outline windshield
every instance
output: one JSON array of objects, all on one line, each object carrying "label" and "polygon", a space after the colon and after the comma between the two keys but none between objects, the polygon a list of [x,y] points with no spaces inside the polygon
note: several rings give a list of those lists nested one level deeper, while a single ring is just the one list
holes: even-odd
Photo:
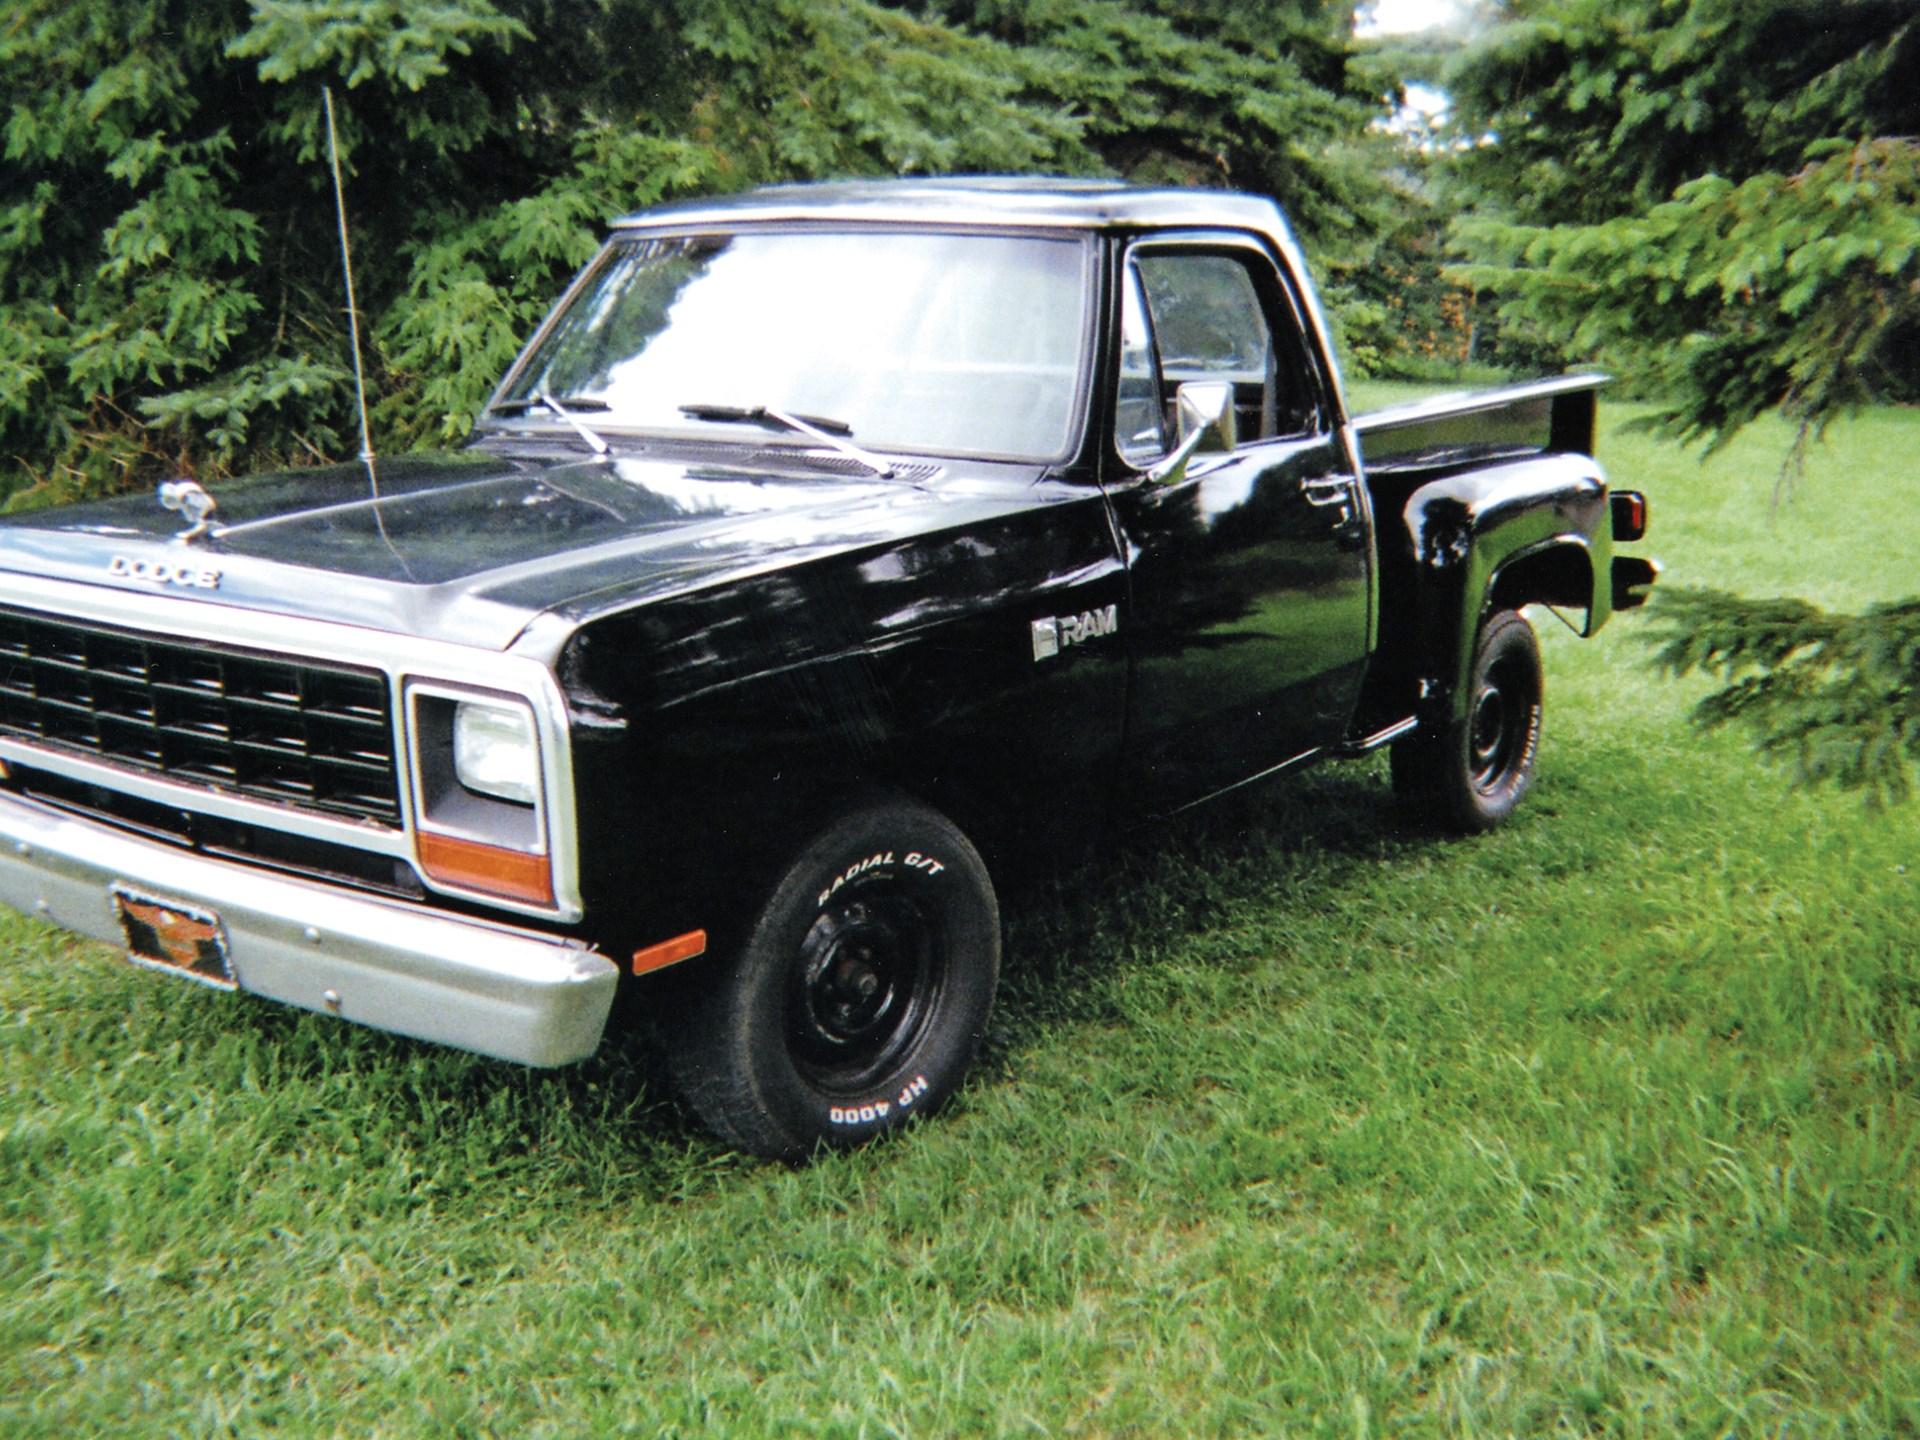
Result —
[{"label": "windshield", "polygon": [[613,245],[516,372],[495,407],[549,421],[543,395],[584,412],[595,432],[629,429],[709,436],[739,432],[721,411],[774,409],[828,421],[864,446],[929,453],[1031,459],[1060,458],[1071,443],[1087,325],[1086,245],[1076,239],[900,232],[800,232],[638,239]]}]

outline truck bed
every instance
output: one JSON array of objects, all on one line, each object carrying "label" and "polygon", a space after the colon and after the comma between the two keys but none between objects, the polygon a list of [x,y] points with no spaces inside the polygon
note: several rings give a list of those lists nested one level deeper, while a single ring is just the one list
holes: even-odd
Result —
[{"label": "truck bed", "polygon": [[1423,480],[1448,471],[1551,452],[1593,454],[1597,392],[1610,378],[1598,373],[1538,380],[1486,390],[1445,394],[1360,414],[1352,420],[1367,473],[1373,478],[1417,476]]}]

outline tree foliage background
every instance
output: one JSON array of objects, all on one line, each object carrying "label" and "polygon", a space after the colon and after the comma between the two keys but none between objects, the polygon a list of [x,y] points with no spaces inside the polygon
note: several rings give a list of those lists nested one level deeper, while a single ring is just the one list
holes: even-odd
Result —
[{"label": "tree foliage background", "polygon": [[783,180],[908,173],[1053,171],[1247,188],[1282,195],[1311,247],[1357,274],[1394,200],[1366,125],[1377,104],[1349,67],[1351,12],[1330,0],[517,0],[25,0],[0,21],[0,90],[10,98],[0,173],[0,488],[27,505],[146,482],[166,473],[203,474],[352,452],[350,359],[321,91],[334,88],[378,442],[383,449],[454,441],[567,277],[595,251],[608,217],[667,199]]},{"label": "tree foliage background", "polygon": [[[1753,420],[1778,410],[1797,432],[1783,480],[1833,417],[1867,401],[1920,399],[1920,8],[1913,0],[1509,0],[1504,20],[1447,75],[1466,137],[1497,136],[1497,142],[1463,146],[1452,168],[1472,214],[1460,227],[1469,283],[1497,298],[1504,318],[1566,351],[1612,365],[1658,404],[1668,433],[1716,447]],[[1661,597],[1661,663],[1679,673],[1701,668],[1726,682],[1696,712],[1704,724],[1746,726],[1763,752],[1788,761],[1800,781],[1862,788],[1874,801],[1906,794],[1920,747],[1920,601],[1887,606],[1856,616],[1826,614],[1807,604],[1669,587]]]},{"label": "tree foliage background", "polygon": [[1662,404],[1673,432],[1711,445],[1776,407],[1814,434],[1844,408],[1875,398],[1912,397],[1920,383],[1920,8],[1914,0],[1511,0],[1510,16],[1448,76],[1463,132],[1496,135],[1498,143],[1465,147],[1455,163],[1476,216],[1462,227],[1472,284],[1499,297],[1509,318],[1538,329],[1569,352],[1613,363]]},{"label": "tree foliage background", "polygon": [[[9,100],[0,159],[0,493],[11,507],[352,452],[351,365],[323,123],[322,86],[337,93],[376,433],[383,450],[454,442],[566,277],[592,254],[609,216],[677,197],[825,176],[1039,170],[1244,188],[1276,195],[1293,215],[1361,369],[1458,360],[1497,313],[1500,358],[1599,360],[1658,402],[1673,433],[1715,445],[1762,414],[1784,411],[1805,445],[1849,405],[1920,397],[1920,12],[1915,0],[1475,0],[1465,9],[1486,34],[1442,74],[1441,47],[1358,53],[1348,0],[88,0],[17,0],[0,17],[0,90]],[[1920,749],[1920,604],[1849,617],[1717,594],[1667,595],[1666,665],[1713,670],[1729,683],[1702,718],[1745,725],[1801,773],[1896,795]],[[1383,94],[1409,75],[1438,75],[1455,98],[1455,143],[1415,153],[1370,128]],[[1456,285],[1441,284],[1436,214],[1458,212]]]}]

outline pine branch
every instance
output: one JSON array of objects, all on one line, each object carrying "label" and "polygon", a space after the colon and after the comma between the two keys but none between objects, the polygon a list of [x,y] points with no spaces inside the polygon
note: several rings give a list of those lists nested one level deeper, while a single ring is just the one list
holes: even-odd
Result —
[{"label": "pine branch", "polygon": [[1705,730],[1737,727],[1749,735],[1758,753],[1790,768],[1796,788],[1830,784],[1861,793],[1870,809],[1906,800],[1911,792],[1910,766],[1920,759],[1920,598],[1875,606],[1857,615],[1831,614],[1798,599],[1749,599],[1713,589],[1679,588],[1658,595],[1648,642],[1657,647],[1651,664],[1677,677],[1698,671],[1725,682],[1695,705],[1691,718]]}]

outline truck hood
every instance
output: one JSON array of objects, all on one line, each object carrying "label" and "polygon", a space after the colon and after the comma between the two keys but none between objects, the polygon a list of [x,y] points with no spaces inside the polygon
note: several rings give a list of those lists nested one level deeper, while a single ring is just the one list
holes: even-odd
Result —
[{"label": "truck hood", "polygon": [[9,571],[359,626],[503,650],[539,615],[555,610],[573,619],[745,572],[978,520],[1031,503],[1038,467],[980,466],[925,488],[911,480],[812,473],[769,452],[759,465],[635,456],[587,462],[468,451],[355,464],[263,474],[211,487],[217,506],[209,534],[183,541],[184,520],[149,494],[0,518],[0,590]]}]

